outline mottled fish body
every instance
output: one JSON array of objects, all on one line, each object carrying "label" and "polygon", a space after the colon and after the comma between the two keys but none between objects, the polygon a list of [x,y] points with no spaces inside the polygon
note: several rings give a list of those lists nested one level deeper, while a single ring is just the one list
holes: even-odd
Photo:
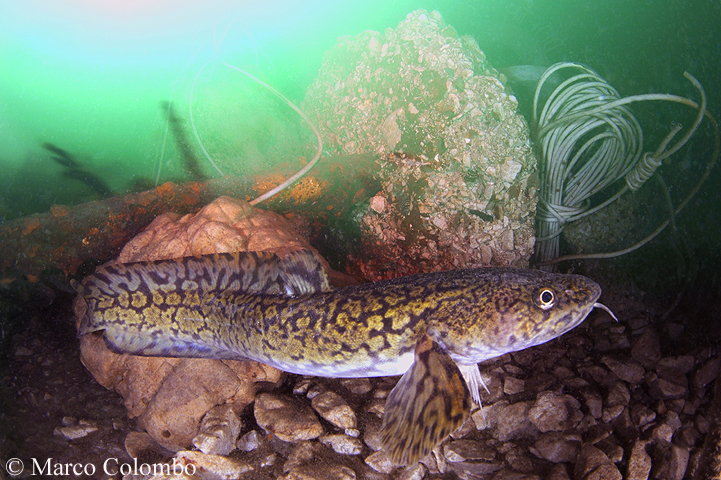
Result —
[{"label": "mottled fish body", "polygon": [[106,265],[84,279],[78,288],[88,306],[79,326],[79,335],[102,330],[107,344],[115,351],[145,355],[255,360],[293,373],[334,377],[403,376],[387,399],[381,439],[392,460],[403,465],[415,462],[462,423],[470,412],[470,397],[480,404],[478,362],[549,341],[579,324],[597,304],[602,289],[586,277],[510,268],[481,268],[423,274],[333,290],[317,258],[307,250],[279,258],[273,254],[250,252],[189,257],[175,260]]}]

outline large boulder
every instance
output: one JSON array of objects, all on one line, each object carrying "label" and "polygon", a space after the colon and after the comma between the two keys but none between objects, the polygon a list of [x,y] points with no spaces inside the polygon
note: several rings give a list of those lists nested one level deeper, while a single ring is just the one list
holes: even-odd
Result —
[{"label": "large boulder", "polygon": [[379,156],[377,175],[383,188],[357,217],[365,251],[353,262],[366,279],[376,279],[463,266],[500,265],[526,266],[533,251],[537,182],[536,167],[526,123],[517,112],[517,104],[472,38],[459,36],[453,27],[445,24],[439,13],[420,10],[410,13],[395,29],[387,28],[384,33],[369,30],[352,37],[342,37],[325,56],[319,74],[306,93],[303,108],[319,126],[326,149],[334,154],[370,154]]}]

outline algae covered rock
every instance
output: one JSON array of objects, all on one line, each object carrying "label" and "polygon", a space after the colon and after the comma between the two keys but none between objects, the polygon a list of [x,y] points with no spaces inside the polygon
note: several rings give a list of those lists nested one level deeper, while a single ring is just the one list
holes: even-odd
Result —
[{"label": "algae covered rock", "polygon": [[[343,37],[326,55],[317,78],[308,89],[303,108],[320,127],[327,150],[339,154],[376,154],[379,158],[378,176],[382,187],[359,220],[365,248],[359,268],[366,278],[375,278],[471,265],[526,265],[535,244],[533,226],[537,196],[535,165],[525,121],[516,113],[517,101],[506,89],[472,37],[460,37],[453,27],[445,25],[439,13],[420,10],[410,13],[397,27],[381,33],[368,30],[354,37]],[[392,264],[393,272],[384,273]]]}]

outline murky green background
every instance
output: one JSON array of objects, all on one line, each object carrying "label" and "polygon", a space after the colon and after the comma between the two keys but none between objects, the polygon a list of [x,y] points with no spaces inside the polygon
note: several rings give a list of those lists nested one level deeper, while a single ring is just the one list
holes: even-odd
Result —
[{"label": "murky green background", "polygon": [[[697,76],[709,93],[711,111],[718,103],[721,4],[716,1],[523,1],[415,2],[410,1],[332,2],[93,2],[77,0],[73,2],[34,1],[5,3],[0,8],[0,143],[2,217],[7,219],[46,209],[53,203],[77,203],[94,195],[82,183],[62,177],[63,170],[40,145],[47,141],[71,152],[82,165],[105,180],[115,192],[186,176],[167,125],[162,101],[172,101],[178,115],[188,122],[192,88],[193,122],[199,137],[224,174],[249,175],[277,162],[288,161],[308,153],[308,133],[294,113],[259,86],[221,64],[222,60],[249,71],[299,103],[322,62],[322,57],[340,35],[355,35],[366,29],[393,27],[409,12],[417,8],[436,9],[461,33],[474,36],[495,68],[521,64],[549,65],[558,61],[578,61],[593,67],[623,94],[662,92],[695,94],[682,76],[685,69]],[[210,176],[218,173],[206,160],[202,168]]]},{"label": "murky green background", "polygon": [[[77,0],[70,2],[38,1],[2,3],[0,10],[0,221],[45,211],[54,203],[75,204],[99,198],[88,186],[69,177],[42,145],[46,141],[71,153],[80,166],[105,181],[116,194],[148,188],[162,182],[190,180],[169,127],[167,102],[171,102],[205,175],[254,175],[280,163],[290,164],[313,154],[314,140],[297,115],[269,92],[222,62],[242,68],[271,85],[299,104],[321,65],[324,53],[333,46],[338,36],[395,27],[410,11],[420,8],[440,10],[446,22],[463,35],[472,35],[495,68],[526,64],[547,66],[560,61],[581,62],[595,69],[624,95],[660,92],[698,98],[697,92],[682,76],[687,69],[705,86],[710,112],[721,113],[721,1],[603,1],[579,0],[302,2],[298,1],[244,2],[94,2]],[[683,229],[694,242],[684,248],[701,263],[719,256],[718,224],[721,220],[720,177],[718,169],[685,213]],[[709,158],[710,130],[706,123],[695,139],[662,169],[675,199],[691,189]],[[643,128],[648,149],[652,151],[674,122],[690,123],[694,112],[682,106],[654,104],[632,106]],[[649,227],[663,221],[664,206],[660,204],[654,211]],[[198,138],[218,169],[205,159]]]}]

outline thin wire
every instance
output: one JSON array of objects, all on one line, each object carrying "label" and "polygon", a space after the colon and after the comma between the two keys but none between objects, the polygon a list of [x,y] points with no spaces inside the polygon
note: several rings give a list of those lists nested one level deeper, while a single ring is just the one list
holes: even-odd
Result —
[{"label": "thin wire", "polygon": [[303,168],[295,174],[279,185],[248,203],[255,205],[277,194],[299,179],[312,169],[319,160],[322,153],[323,144],[320,133],[316,127],[305,114],[305,113],[286,97],[274,88],[246,71],[225,62],[223,62],[224,65],[245,75],[254,81],[263,86],[277,96],[300,115],[303,120],[309,125],[316,137],[317,141],[317,146],[316,153],[312,160]]},{"label": "thin wire", "polygon": [[197,72],[191,85],[191,89],[189,95],[189,117],[192,131],[204,155],[209,162],[221,176],[225,176],[223,172],[213,160],[207,151],[200,138],[195,125],[193,111],[193,98],[196,82],[201,73],[214,59],[210,59]]}]

